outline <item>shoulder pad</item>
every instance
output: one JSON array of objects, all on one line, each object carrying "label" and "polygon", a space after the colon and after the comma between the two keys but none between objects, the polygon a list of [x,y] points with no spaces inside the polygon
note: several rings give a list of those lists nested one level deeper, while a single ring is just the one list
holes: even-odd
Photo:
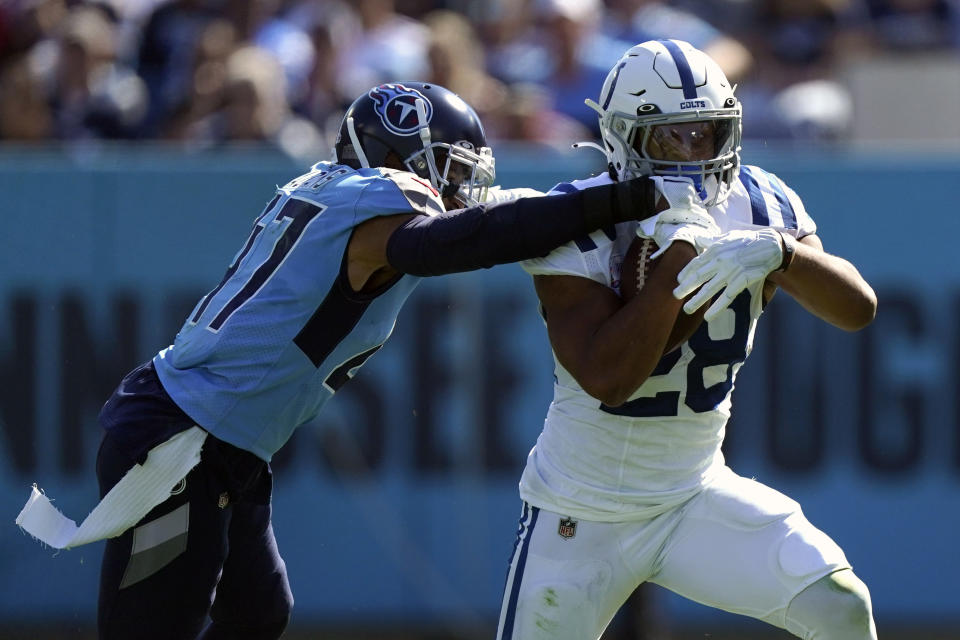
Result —
[{"label": "shoulder pad", "polygon": [[550,190],[550,194],[565,193],[573,193],[588,188],[596,186],[609,184],[613,182],[608,173],[603,173],[592,177],[568,182],[559,183]]},{"label": "shoulder pad", "polygon": [[799,196],[774,174],[759,167],[751,165],[743,165],[740,170],[739,179],[748,198],[753,224],[797,231],[801,236],[814,232],[816,227],[807,213]]},{"label": "shoulder pad", "polygon": [[507,189],[497,186],[493,186],[488,191],[485,203],[497,203],[509,201],[521,198],[538,197],[542,196],[546,194],[535,189],[523,187]]},{"label": "shoulder pad", "polygon": [[531,275],[568,275],[586,277],[590,277],[590,270],[587,265],[583,253],[572,242],[554,249],[551,253],[544,257],[527,260],[520,263],[522,268]]},{"label": "shoulder pad", "polygon": [[424,215],[434,216],[444,212],[445,208],[438,192],[428,181],[410,172],[393,169],[381,168],[383,177],[396,185],[404,197],[415,211]]}]

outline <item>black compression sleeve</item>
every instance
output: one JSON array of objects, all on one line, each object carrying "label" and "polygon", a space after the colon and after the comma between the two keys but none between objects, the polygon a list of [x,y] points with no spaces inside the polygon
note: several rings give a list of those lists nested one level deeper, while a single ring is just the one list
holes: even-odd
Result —
[{"label": "black compression sleeve", "polygon": [[567,194],[519,199],[446,212],[433,217],[421,216],[414,217],[396,229],[389,238],[386,253],[389,264],[400,271],[419,276],[433,276],[472,270],[544,256],[557,247],[605,226],[631,219],[643,219],[654,214],[655,188],[647,177],[633,180],[595,187]]}]

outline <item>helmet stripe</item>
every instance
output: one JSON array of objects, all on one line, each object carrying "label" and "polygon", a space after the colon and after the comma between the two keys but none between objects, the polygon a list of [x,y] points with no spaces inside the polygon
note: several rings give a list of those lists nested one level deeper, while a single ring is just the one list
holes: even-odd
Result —
[{"label": "helmet stripe", "polygon": [[626,61],[621,61],[616,67],[610,88],[604,101],[602,107],[603,111],[607,109],[611,101],[622,68],[626,65]]},{"label": "helmet stripe", "polygon": [[689,63],[680,47],[674,41],[667,39],[663,39],[658,41],[667,49],[674,61],[677,67],[681,82],[685,99],[690,99],[698,97],[696,86]]}]

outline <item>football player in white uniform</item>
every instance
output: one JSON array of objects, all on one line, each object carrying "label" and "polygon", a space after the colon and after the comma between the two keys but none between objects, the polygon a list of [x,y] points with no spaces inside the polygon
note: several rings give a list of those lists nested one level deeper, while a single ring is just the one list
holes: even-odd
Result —
[{"label": "football player in white uniform", "polygon": [[[807,520],[795,500],[727,468],[721,450],[735,376],[751,350],[756,321],[778,286],[816,316],[851,332],[871,323],[876,309],[875,293],[850,262],[824,251],[814,223],[797,195],[774,175],[756,166],[740,166],[741,107],[722,71],[708,56],[683,41],[659,40],[632,47],[609,73],[597,103],[586,101],[598,112],[610,173],[554,187],[560,194],[641,175],[654,175],[670,208],[653,221],[619,223],[522,264],[533,276],[555,358],[555,394],[520,481],[522,517],[507,578],[497,636],[499,640],[543,638],[581,640],[598,638],[623,602],[643,582],[655,583],[702,604],[760,619],[806,639],[853,640],[876,638],[869,593],[836,543]],[[653,238],[661,254],[641,289],[626,302],[619,294],[623,257],[636,236]]]}]

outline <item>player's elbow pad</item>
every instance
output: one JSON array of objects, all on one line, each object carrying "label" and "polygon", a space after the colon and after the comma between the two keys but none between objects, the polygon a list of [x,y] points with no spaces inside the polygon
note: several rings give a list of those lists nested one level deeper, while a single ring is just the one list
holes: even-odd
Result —
[{"label": "player's elbow pad", "polygon": [[420,216],[412,218],[395,230],[388,240],[386,255],[390,265],[401,272],[419,276],[433,276],[473,270],[545,256],[556,247],[579,238],[595,230],[627,219],[643,217],[652,214],[652,193],[643,192],[642,197],[631,181],[587,189],[573,193],[542,197],[524,198],[502,203],[478,205],[470,208],[451,211],[432,217]]}]

